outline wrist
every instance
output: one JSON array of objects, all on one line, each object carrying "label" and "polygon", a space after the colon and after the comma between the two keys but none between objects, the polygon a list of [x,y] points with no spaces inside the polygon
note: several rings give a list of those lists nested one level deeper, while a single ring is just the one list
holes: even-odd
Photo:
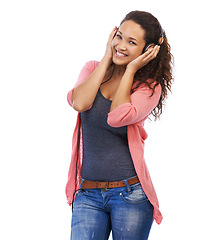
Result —
[{"label": "wrist", "polygon": [[109,56],[105,54],[102,59],[101,61],[104,62],[108,67],[112,62],[112,57]]},{"label": "wrist", "polygon": [[127,73],[133,75],[134,76],[137,71],[137,69],[132,66],[127,65],[126,70]]}]

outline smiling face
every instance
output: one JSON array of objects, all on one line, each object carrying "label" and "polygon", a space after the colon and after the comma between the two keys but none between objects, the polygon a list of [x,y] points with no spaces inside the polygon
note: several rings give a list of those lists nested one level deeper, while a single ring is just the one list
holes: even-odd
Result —
[{"label": "smiling face", "polygon": [[112,44],[113,58],[113,62],[117,65],[126,65],[135,59],[142,54],[142,51],[145,45],[145,39],[144,41],[145,32],[143,28],[138,24],[131,20],[127,21],[125,21],[119,28],[117,33],[113,40]]}]

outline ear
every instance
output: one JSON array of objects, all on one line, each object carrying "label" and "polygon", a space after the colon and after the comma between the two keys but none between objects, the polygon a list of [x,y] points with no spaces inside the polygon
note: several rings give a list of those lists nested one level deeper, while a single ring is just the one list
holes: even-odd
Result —
[{"label": "ear", "polygon": [[158,44],[161,45],[164,41],[164,37],[160,37],[158,41]]}]

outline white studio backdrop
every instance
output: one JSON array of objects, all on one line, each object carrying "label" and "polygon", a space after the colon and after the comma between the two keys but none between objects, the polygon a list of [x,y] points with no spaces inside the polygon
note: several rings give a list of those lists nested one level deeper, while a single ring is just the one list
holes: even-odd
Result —
[{"label": "white studio backdrop", "polygon": [[175,81],[172,89],[173,93],[169,98],[160,121],[146,123],[146,129],[149,135],[146,144],[145,157],[159,198],[161,210],[165,219],[159,227],[154,223],[150,235],[149,240],[188,239],[198,239],[198,218],[200,211],[198,198],[199,168],[199,124],[198,120],[199,98],[199,30],[199,3],[195,0],[179,2],[173,1],[162,2],[157,0],[145,1],[116,0],[102,1],[87,0],[83,1],[46,0],[24,1],[3,0],[0,4],[0,141],[0,239],[4,240],[19,239],[34,239],[63,240],[70,239],[70,231],[71,209],[67,204],[65,193],[65,187],[71,154],[71,140],[75,124],[76,112],[68,106],[66,99],[67,92],[72,88],[83,65],[90,60],[101,60],[104,53],[109,33],[114,27],[118,25],[127,13],[133,10],[141,10],[148,11],[158,18],[168,37],[175,60]]}]

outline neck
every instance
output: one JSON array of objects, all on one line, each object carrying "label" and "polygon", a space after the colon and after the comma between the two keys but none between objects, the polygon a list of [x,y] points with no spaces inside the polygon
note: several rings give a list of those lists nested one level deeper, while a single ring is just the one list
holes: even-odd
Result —
[{"label": "neck", "polygon": [[112,80],[118,78],[116,79],[121,79],[125,72],[126,68],[125,64],[124,66],[117,65],[113,64],[115,65],[110,65],[108,69],[104,79],[105,79],[101,84],[101,85],[111,80],[112,82]]},{"label": "neck", "polygon": [[115,76],[122,77],[124,74],[126,70],[126,65],[115,65],[115,71],[114,72]]}]

